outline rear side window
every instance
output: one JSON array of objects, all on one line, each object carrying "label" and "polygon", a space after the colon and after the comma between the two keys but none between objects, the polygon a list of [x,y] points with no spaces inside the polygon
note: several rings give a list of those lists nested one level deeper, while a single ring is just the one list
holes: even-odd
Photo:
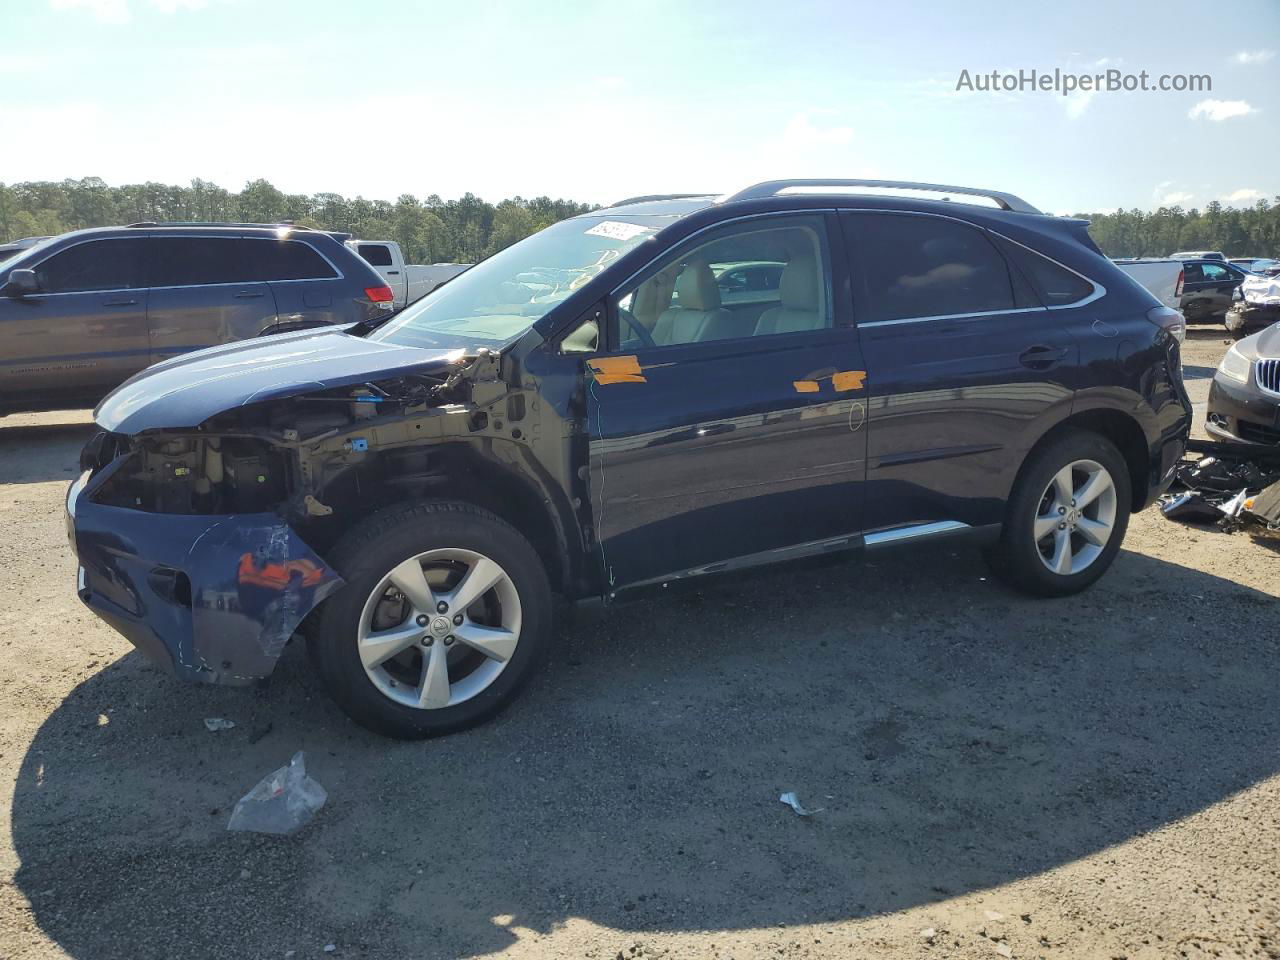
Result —
[{"label": "rear side window", "polygon": [[1008,266],[1003,256],[979,229],[959,222],[930,216],[859,213],[846,215],[857,262],[865,284],[865,309],[860,312],[861,323],[928,317],[984,313],[1015,308],[1014,289]]},{"label": "rear side window", "polygon": [[381,244],[359,244],[358,249],[359,255],[369,263],[376,267],[393,266],[393,260],[388,246]]},{"label": "rear side window", "polygon": [[254,279],[248,258],[244,254],[243,245],[237,237],[168,237],[160,236],[152,239],[153,249],[151,285],[157,287],[181,286],[249,282]]},{"label": "rear side window", "polygon": [[34,268],[42,292],[53,293],[86,292],[136,288],[145,286],[141,271],[142,237],[98,240],[80,243],[51,256]]},{"label": "rear side window", "polygon": [[328,279],[338,277],[337,271],[313,248],[303,241],[287,240],[248,239],[246,243],[256,267],[258,279],[269,281]]},{"label": "rear side window", "polygon": [[1074,303],[1091,295],[1095,288],[1088,280],[1033,251],[1014,242],[1005,242],[1004,247],[1009,256],[1037,290],[1045,306],[1060,306]]}]

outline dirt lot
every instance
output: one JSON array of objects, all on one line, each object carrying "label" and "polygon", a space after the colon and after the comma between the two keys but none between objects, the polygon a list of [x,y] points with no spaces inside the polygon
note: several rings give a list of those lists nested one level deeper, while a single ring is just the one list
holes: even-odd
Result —
[{"label": "dirt lot", "polygon": [[[269,688],[246,690],[183,687],[155,670],[76,601],[61,500],[88,429],[85,413],[7,418],[0,430],[0,954],[1,958],[288,957],[731,957],[1280,957],[1280,628],[1280,554],[1243,536],[1178,526],[1150,510],[1135,518],[1115,569],[1085,596],[1056,602],[1026,600],[991,582],[975,552],[941,548],[814,572],[796,572],[565,620],[555,663],[511,710],[485,728],[422,745],[385,742],[350,724],[324,697],[301,649],[290,648]],[[292,839],[225,832],[234,800],[299,748],[331,799],[314,824]],[[1185,351],[1187,378],[1200,402],[1224,342],[1206,330]],[[785,789],[822,812],[803,820],[777,800]],[[234,730],[208,733],[204,717],[232,718]]]}]

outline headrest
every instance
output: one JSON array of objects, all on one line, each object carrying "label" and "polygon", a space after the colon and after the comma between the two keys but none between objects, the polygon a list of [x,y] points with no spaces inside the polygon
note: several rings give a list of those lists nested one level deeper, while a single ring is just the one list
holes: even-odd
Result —
[{"label": "headrest", "polygon": [[675,288],[678,296],[678,305],[682,308],[707,311],[719,309],[721,302],[719,291],[714,274],[706,262],[696,261],[687,264],[677,279]]},{"label": "headrest", "polygon": [[781,273],[779,288],[781,304],[784,309],[815,311],[819,305],[818,271],[814,258],[807,254],[802,254],[789,261]]}]

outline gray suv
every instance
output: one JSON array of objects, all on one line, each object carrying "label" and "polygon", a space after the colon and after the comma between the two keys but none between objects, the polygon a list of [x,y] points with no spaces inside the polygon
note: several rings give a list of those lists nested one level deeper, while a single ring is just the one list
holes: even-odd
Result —
[{"label": "gray suv", "polygon": [[375,270],[328,233],[289,226],[143,223],[130,226],[82,230],[45,240],[0,265],[0,413],[91,406],[117,386],[151,364],[203,347],[265,335],[325,325],[346,325],[386,315],[392,308],[392,292]]}]

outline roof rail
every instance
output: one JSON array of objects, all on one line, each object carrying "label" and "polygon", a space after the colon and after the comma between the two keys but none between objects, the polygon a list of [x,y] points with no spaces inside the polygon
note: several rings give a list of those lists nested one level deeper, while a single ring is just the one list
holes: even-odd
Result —
[{"label": "roof rail", "polygon": [[711,192],[703,193],[688,193],[643,195],[631,197],[614,203],[609,207],[616,207],[646,202],[709,197],[717,196]]},{"label": "roof rail", "polygon": [[199,221],[144,221],[126,225],[130,228],[171,227],[221,227],[244,228],[250,227],[257,228],[285,228],[299,230],[310,230],[311,228],[297,225],[292,221],[281,221],[273,223],[255,222]]},{"label": "roof rail", "polygon": [[1003,192],[975,188],[904,181],[851,179],[795,179],[766,181],[753,185],[722,198],[721,202],[728,202],[773,197],[790,190],[801,189],[848,188],[897,189],[981,197],[993,200],[1002,210],[1025,213],[1040,214],[1039,210],[1015,195]]}]

